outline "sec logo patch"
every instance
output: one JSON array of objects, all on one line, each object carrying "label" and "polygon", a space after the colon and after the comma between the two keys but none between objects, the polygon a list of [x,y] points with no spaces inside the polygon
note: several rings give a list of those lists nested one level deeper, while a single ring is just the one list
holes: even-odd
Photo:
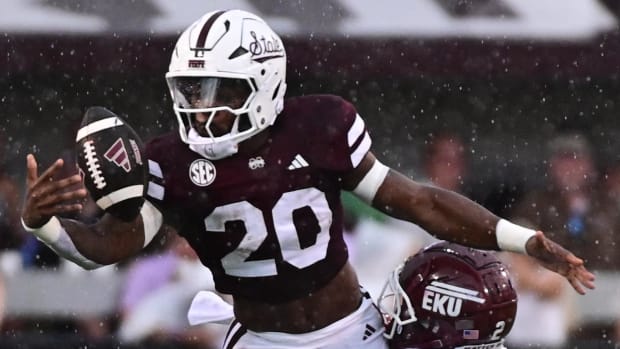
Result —
[{"label": "sec logo patch", "polygon": [[189,169],[189,176],[192,182],[198,186],[204,187],[209,185],[215,180],[216,174],[216,170],[214,165],[210,161],[203,159],[199,159],[192,162]]}]

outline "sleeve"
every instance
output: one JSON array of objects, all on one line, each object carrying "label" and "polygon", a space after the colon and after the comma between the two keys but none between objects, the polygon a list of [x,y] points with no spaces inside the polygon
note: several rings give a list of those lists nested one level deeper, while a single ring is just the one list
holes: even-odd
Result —
[{"label": "sleeve", "polygon": [[323,100],[318,108],[316,139],[323,139],[323,142],[317,142],[315,157],[325,169],[338,172],[345,172],[356,168],[370,149],[372,143],[370,135],[367,131],[365,123],[352,104],[339,97],[332,96]]},{"label": "sleeve", "polygon": [[145,147],[145,152],[147,160],[148,175],[147,176],[148,180],[147,185],[146,198],[161,211],[163,208],[163,202],[165,194],[165,181],[162,169],[163,163],[158,157],[157,147],[159,142],[156,139],[149,142]]},{"label": "sleeve", "polygon": [[169,167],[166,162],[165,157],[161,155],[170,153],[164,150],[169,146],[165,139],[155,138],[147,143],[145,147],[145,156],[146,154],[148,172],[147,179],[147,186],[145,198],[152,206],[163,215],[163,223],[173,227],[178,230],[181,222],[178,211],[168,205],[166,199],[166,190],[167,186],[166,171]]}]

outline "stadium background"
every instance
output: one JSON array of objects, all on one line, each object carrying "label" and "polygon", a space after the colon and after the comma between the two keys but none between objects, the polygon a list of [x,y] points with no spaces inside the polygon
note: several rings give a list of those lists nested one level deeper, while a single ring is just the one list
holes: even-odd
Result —
[{"label": "stadium background", "polygon": [[[417,1],[334,1],[178,1],[183,16],[173,16],[176,22],[165,22],[166,14],[173,6],[162,1],[7,0],[5,13],[0,16],[0,115],[0,126],[8,136],[7,156],[4,164],[22,185],[25,153],[34,151],[45,166],[64,149],[73,147],[74,132],[86,107],[100,104],[126,117],[145,139],[176,126],[164,77],[177,34],[199,14],[220,7],[239,7],[258,12],[282,34],[289,58],[288,95],[332,92],[352,101],[366,120],[375,144],[375,151],[388,164],[415,178],[419,174],[424,143],[430,134],[447,129],[460,133],[469,143],[471,172],[476,174],[475,198],[501,214],[526,190],[541,184],[545,176],[545,141],[561,130],[579,130],[591,138],[600,170],[619,161],[620,126],[617,120],[620,64],[620,33],[617,28],[620,8],[615,1],[576,0],[564,2],[491,0],[477,1],[435,0]],[[41,338],[11,333],[0,347],[19,347],[17,342],[43,343]],[[437,18],[423,18],[415,8],[432,6],[442,14]],[[382,15],[400,13],[393,23]],[[605,338],[587,338],[604,347]],[[45,26],[46,13],[57,21]],[[530,14],[544,11],[543,20]],[[431,30],[424,29],[425,23],[434,23]],[[153,18],[163,18],[156,27]],[[364,19],[351,25],[356,16]]]}]

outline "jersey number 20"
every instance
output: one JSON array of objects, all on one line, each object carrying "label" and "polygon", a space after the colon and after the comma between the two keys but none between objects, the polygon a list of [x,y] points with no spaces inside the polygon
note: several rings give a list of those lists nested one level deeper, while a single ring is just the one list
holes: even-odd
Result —
[{"label": "jersey number 20", "polygon": [[[325,258],[330,237],[329,231],[332,221],[332,213],[324,193],[315,188],[304,188],[283,194],[273,207],[271,214],[273,225],[281,250],[283,260],[300,269],[307,267]],[[247,260],[250,255],[258,249],[267,237],[268,233],[267,225],[262,211],[247,201],[241,201],[218,207],[205,219],[206,231],[225,231],[225,222],[236,221],[242,221],[246,229],[246,233],[236,248],[221,259],[223,268],[228,275],[240,277],[261,277],[277,275],[276,262],[274,258],[258,260]],[[293,213],[297,210],[308,206],[316,218],[319,228],[315,243],[302,249]]]}]

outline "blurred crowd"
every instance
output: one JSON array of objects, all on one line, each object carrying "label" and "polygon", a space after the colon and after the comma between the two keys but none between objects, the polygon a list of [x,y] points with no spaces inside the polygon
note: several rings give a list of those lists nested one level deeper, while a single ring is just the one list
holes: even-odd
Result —
[{"label": "blurred crowd", "polygon": [[[480,177],[469,168],[472,152],[467,136],[457,131],[441,131],[428,134],[418,167],[413,176],[416,180],[459,192],[478,201],[499,215],[541,230],[583,258],[589,268],[598,272],[617,272],[620,261],[616,233],[620,227],[620,163],[598,160],[588,137],[579,131],[559,132],[545,145],[544,166],[544,182],[527,190],[506,186],[511,180],[480,192]],[[186,312],[193,297],[199,290],[213,290],[213,280],[183,239],[152,244],[141,256],[115,267],[114,272],[122,280],[114,308],[96,316],[75,314],[71,318],[54,319],[42,314],[41,318],[10,313],[0,318],[4,341],[0,340],[0,348],[12,337],[19,338],[19,333],[43,333],[55,335],[75,334],[92,343],[113,343],[118,346],[146,345],[150,348],[215,348],[219,346],[225,326],[188,326]],[[517,319],[508,340],[509,348],[565,348],[576,340],[587,338],[602,338],[612,343],[620,339],[620,320],[615,324],[598,321],[576,323],[572,293],[563,278],[538,266],[525,256],[501,254],[510,268],[519,296]],[[376,298],[389,272],[405,258],[435,240],[417,226],[389,218],[361,204],[353,196],[345,195],[347,241],[352,263],[357,270],[361,284]],[[50,273],[98,273],[77,270],[21,229],[19,211],[23,187],[10,172],[6,162],[0,160],[0,315],[7,309],[7,283],[21,273],[28,271],[44,271]],[[93,202],[87,202],[80,218],[84,220],[94,219],[101,213]],[[64,175],[76,171],[70,145],[61,155],[66,159]],[[8,135],[1,135],[0,152],[7,149]],[[0,154],[0,159],[6,159],[6,154]]]}]

